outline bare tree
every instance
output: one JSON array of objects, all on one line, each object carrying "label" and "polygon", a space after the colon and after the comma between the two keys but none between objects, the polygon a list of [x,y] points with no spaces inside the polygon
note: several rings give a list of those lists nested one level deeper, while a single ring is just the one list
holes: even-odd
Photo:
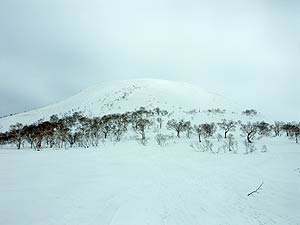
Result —
[{"label": "bare tree", "polygon": [[56,146],[59,148],[63,148],[61,147],[66,146],[66,144],[68,137],[69,130],[65,123],[63,119],[58,119],[60,120],[56,123],[55,138]]},{"label": "bare tree", "polygon": [[9,136],[7,132],[5,133],[0,133],[0,145],[2,145],[7,144],[8,140],[8,136]]},{"label": "bare tree", "polygon": [[34,125],[32,128],[32,134],[33,138],[32,143],[33,141],[33,147],[38,151],[40,151],[41,150],[43,141],[46,140],[47,137],[52,137],[54,134],[55,125],[47,121]]},{"label": "bare tree", "polygon": [[298,125],[293,125],[291,129],[291,136],[295,138],[296,143],[298,143],[298,141],[300,134],[300,124],[296,124]]},{"label": "bare tree", "polygon": [[282,130],[286,132],[286,136],[289,137],[291,133],[293,127],[292,123],[287,123],[282,125]]},{"label": "bare tree", "polygon": [[216,128],[214,123],[203,123],[205,124],[194,125],[194,129],[197,134],[198,137],[198,141],[202,143],[201,136],[204,136],[206,138],[213,136],[214,132],[215,134]]},{"label": "bare tree", "polygon": [[190,121],[187,121],[185,125],[186,135],[187,138],[190,138],[193,132],[193,128]]},{"label": "bare tree", "polygon": [[241,124],[241,130],[246,137],[248,143],[252,143],[252,142],[256,135],[258,131],[258,128],[257,123],[252,123],[248,122],[247,124]]},{"label": "bare tree", "polygon": [[146,143],[146,139],[145,130],[151,125],[151,121],[147,119],[139,118],[141,119],[136,120],[134,124],[133,122],[133,128],[137,134],[141,135],[141,140],[142,144],[145,144]]},{"label": "bare tree", "polygon": [[263,136],[270,136],[271,130],[270,125],[267,123],[263,121],[261,122],[259,122],[257,123],[258,133]]},{"label": "bare tree", "polygon": [[203,130],[201,124],[199,125],[194,125],[194,129],[196,132],[198,136],[198,141],[201,142],[202,142],[201,137],[203,133]]},{"label": "bare tree", "polygon": [[161,117],[159,117],[158,119],[157,117],[157,122],[159,123],[159,127],[161,130],[163,121]]},{"label": "bare tree", "polygon": [[[94,146],[98,146],[98,143],[100,139],[102,133],[101,124],[101,119],[99,117],[95,117],[90,120],[90,132],[91,138],[93,143],[91,144]],[[77,132],[74,132],[75,136],[76,136]]]},{"label": "bare tree", "polygon": [[236,127],[237,124],[238,123],[231,120],[227,121],[226,119],[223,119],[222,122],[218,123],[219,127],[223,130],[224,130],[224,138],[227,138],[227,133],[230,131],[234,131]]},{"label": "bare tree", "polygon": [[156,115],[160,116],[161,112],[160,108],[158,107],[157,107],[153,110]]},{"label": "bare tree", "polygon": [[11,125],[10,128],[10,138],[16,145],[19,150],[21,147],[21,145],[23,141],[23,125],[20,123],[16,123],[15,125]]},{"label": "bare tree", "polygon": [[23,136],[25,140],[29,143],[31,148],[33,148],[33,144],[34,138],[33,133],[34,125],[27,125],[23,127]]},{"label": "bare tree", "polygon": [[272,124],[271,129],[273,129],[275,136],[280,136],[281,131],[282,129],[282,125],[283,127],[284,123],[280,121],[275,121],[273,125]]},{"label": "bare tree", "polygon": [[173,130],[175,130],[177,133],[177,137],[180,138],[180,133],[186,130],[186,122],[183,120],[177,121],[174,119],[173,119],[169,121],[168,120],[167,125],[168,129]]},{"label": "bare tree", "polygon": [[104,139],[106,139],[110,132],[111,132],[113,124],[111,115],[105,115],[107,116],[103,116],[101,119],[101,125],[102,131],[104,135]]},{"label": "bare tree", "polygon": [[203,123],[205,124],[201,124],[201,125],[203,132],[204,137],[208,138],[213,136],[213,135],[216,131],[216,127],[214,123]]},{"label": "bare tree", "polygon": [[122,117],[124,116],[122,115],[118,116],[116,116],[113,120],[112,127],[111,131],[114,137],[115,137],[115,141],[120,141],[122,136],[127,130],[127,124],[128,124],[126,119]]}]

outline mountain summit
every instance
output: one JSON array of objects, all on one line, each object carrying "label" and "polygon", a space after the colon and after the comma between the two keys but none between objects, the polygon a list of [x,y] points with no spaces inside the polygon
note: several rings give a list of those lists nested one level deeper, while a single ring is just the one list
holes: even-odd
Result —
[{"label": "mountain summit", "polygon": [[158,107],[178,115],[179,116],[184,112],[193,111],[203,111],[211,109],[221,109],[231,113],[240,113],[242,109],[241,107],[221,95],[209,92],[195,85],[182,82],[154,79],[134,79],[130,80],[125,80],[105,82],[99,84],[84,90],[74,96],[55,104],[35,110],[0,119],[0,126],[1,130],[7,130],[9,126],[17,122],[25,124],[32,123],[42,118],[46,120],[52,115],[56,114],[60,115],[73,112],[80,111],[87,115],[98,116],[114,113],[122,113],[128,111],[132,111],[142,107],[153,109]]}]

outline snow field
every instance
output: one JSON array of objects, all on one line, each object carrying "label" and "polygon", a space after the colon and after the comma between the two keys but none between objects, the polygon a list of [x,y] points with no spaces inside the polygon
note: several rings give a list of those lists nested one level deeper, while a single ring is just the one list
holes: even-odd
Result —
[{"label": "snow field", "polygon": [[[241,149],[239,154],[214,154],[198,152],[183,142],[168,146],[163,148],[153,144],[143,146],[131,141],[116,144],[106,143],[94,149],[46,150],[39,152],[28,150],[22,150],[0,149],[0,224],[13,225],[49,225],[64,224],[139,225],[143,224],[160,225],[205,225],[276,224],[295,225],[300,224],[300,163],[299,146],[287,140],[274,138],[263,141],[268,145],[269,152],[263,153],[258,151],[244,156]],[[247,194],[256,189],[263,180],[264,184],[260,191],[248,197]]]}]

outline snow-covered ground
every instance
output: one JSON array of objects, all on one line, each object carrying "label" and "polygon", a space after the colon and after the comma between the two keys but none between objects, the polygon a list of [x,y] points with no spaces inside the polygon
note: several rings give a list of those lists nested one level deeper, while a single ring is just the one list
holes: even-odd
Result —
[{"label": "snow-covered ground", "polygon": [[[131,141],[114,145],[110,143],[102,144],[97,149],[45,150],[39,152],[28,150],[0,149],[0,224],[7,225],[75,225],[79,224],[92,225],[140,225],[144,224],[157,225],[238,225],[246,224],[255,225],[269,224],[290,225],[300,225],[300,146],[285,138],[272,138],[258,141],[268,145],[268,152],[262,153],[258,151],[247,155],[243,154],[243,148],[241,144],[238,154],[216,154],[197,152],[186,143],[182,142],[163,147],[153,144],[143,146]],[[250,196],[246,195],[255,189],[264,181],[261,191]]]}]

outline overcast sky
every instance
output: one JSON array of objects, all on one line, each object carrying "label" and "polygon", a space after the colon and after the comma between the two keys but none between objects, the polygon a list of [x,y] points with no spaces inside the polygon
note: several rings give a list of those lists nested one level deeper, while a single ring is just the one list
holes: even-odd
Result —
[{"label": "overcast sky", "polygon": [[278,0],[152,0],[42,0],[0,0],[0,115],[30,110],[62,100],[98,82],[114,79],[142,78],[147,77],[184,81],[194,83],[208,90],[216,92],[261,111],[276,119],[289,120],[300,120],[300,1]]}]

